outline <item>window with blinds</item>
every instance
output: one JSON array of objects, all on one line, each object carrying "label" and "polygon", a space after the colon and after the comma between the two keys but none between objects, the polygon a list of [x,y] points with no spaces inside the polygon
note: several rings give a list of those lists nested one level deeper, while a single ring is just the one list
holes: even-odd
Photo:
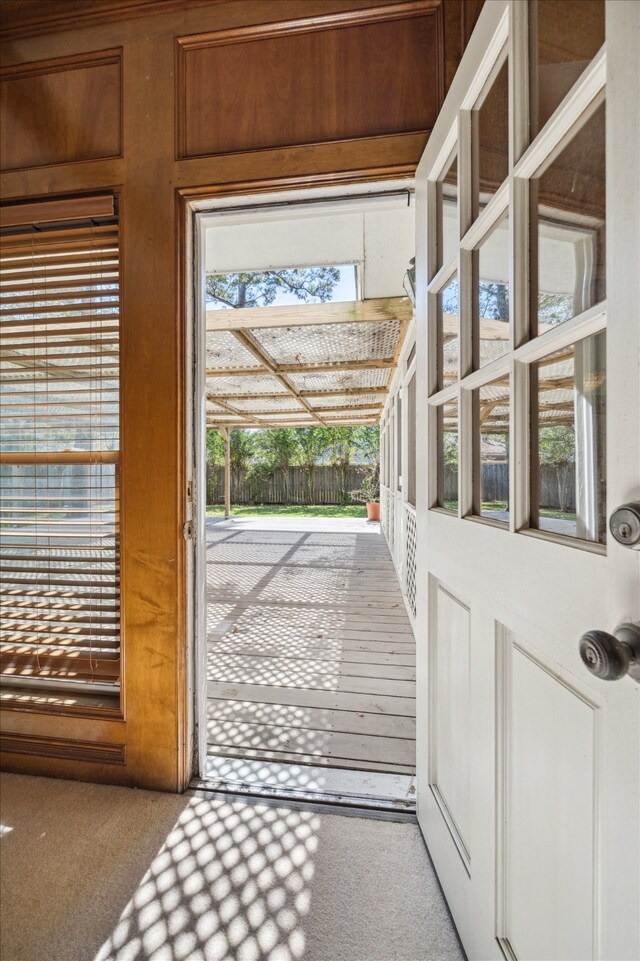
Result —
[{"label": "window with blinds", "polygon": [[110,707],[119,703],[120,662],[119,435],[119,343],[120,319],[118,226],[112,196],[70,201],[4,209],[0,247],[0,662],[3,701],[63,692],[65,698],[98,696]]}]

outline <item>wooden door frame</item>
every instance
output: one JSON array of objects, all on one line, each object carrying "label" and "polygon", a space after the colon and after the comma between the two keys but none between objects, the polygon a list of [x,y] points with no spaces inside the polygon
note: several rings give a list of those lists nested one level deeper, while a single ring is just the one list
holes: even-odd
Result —
[{"label": "wooden door frame", "polygon": [[[242,181],[176,189],[177,222],[180,228],[177,249],[177,298],[178,333],[183,359],[182,369],[179,453],[180,497],[185,525],[194,519],[198,509],[197,489],[193,487],[196,452],[193,442],[195,383],[194,368],[195,333],[198,319],[194,269],[202,266],[196,240],[198,233],[197,214],[215,211],[215,206],[226,199],[237,202],[238,207],[251,206],[251,199],[295,191],[318,191],[379,184],[392,181],[414,181],[415,165],[403,164],[357,170]],[[179,742],[183,747],[180,759],[181,785],[183,790],[201,774],[200,761],[206,750],[206,741],[198,727],[198,718],[204,709],[197,689],[202,665],[202,632],[197,632],[197,582],[200,572],[195,568],[198,540],[197,526],[195,539],[179,536],[177,547],[182,572],[180,592],[181,634],[184,638],[177,681],[179,693]]]}]

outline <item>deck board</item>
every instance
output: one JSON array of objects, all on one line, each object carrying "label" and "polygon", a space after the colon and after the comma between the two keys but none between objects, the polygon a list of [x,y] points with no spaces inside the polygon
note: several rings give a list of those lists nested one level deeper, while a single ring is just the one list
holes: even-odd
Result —
[{"label": "deck board", "polygon": [[262,759],[273,762],[409,775],[415,771],[415,643],[395,571],[385,540],[369,525],[337,521],[315,530],[313,520],[297,531],[276,519],[245,519],[209,522],[207,532],[208,717],[207,734],[210,754],[218,757]]}]

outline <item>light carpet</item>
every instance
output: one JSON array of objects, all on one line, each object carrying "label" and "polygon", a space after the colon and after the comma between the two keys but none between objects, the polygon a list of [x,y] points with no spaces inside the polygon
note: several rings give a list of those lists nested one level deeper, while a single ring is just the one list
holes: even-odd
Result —
[{"label": "light carpet", "polygon": [[250,802],[175,795],[33,777],[3,774],[0,780],[2,822],[0,847],[2,934],[2,961],[319,961],[463,961],[463,955],[417,826]]}]

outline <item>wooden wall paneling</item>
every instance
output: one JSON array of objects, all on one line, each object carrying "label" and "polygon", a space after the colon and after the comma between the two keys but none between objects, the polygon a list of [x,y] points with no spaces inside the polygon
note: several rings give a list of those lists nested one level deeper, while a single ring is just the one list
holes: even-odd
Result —
[{"label": "wooden wall paneling", "polygon": [[122,115],[121,48],[3,68],[0,74],[0,121],[3,133],[0,142],[0,165],[6,170],[118,157],[122,152]]},{"label": "wooden wall paneling", "polygon": [[441,52],[441,4],[432,0],[411,0],[401,3],[179,38],[177,45],[178,114],[177,121],[177,157],[184,158],[430,130],[444,96],[444,67]]},{"label": "wooden wall paneling", "polygon": [[126,113],[127,170],[121,205],[121,234],[123,247],[121,373],[122,387],[122,495],[121,499],[123,628],[125,715],[127,723],[127,764],[137,785],[180,791],[185,783],[185,772],[178,770],[184,718],[181,714],[187,680],[179,657],[186,644],[182,612],[184,539],[182,533],[185,470],[182,415],[183,336],[176,309],[176,243],[175,200],[173,185],[173,36],[153,40],[143,35],[127,48],[124,64],[125,90],[135,91],[136,106]]},{"label": "wooden wall paneling", "polygon": [[[28,737],[126,745],[125,764],[10,753],[3,754],[2,764],[14,770],[180,791],[188,784],[186,645],[183,518],[185,481],[184,340],[184,203],[188,198],[412,176],[429,131],[393,131],[311,146],[291,146],[175,161],[175,51],[178,36],[248,27],[257,18],[254,0],[232,0],[155,16],[15,40],[4,46],[3,56],[17,77],[28,64],[71,58],[84,63],[97,51],[122,50],[122,157],[81,161],[61,159],[47,166],[5,170],[0,182],[4,200],[74,195],[112,188],[119,192],[122,257],[122,339],[121,348],[122,426],[121,494],[122,552],[123,720],[68,716],[22,711],[2,711],[5,732]],[[382,0],[265,0],[259,8],[264,19],[275,22],[390,6]],[[422,83],[412,49],[411,75]],[[73,112],[61,121],[74,131]],[[390,70],[386,82],[393,86],[397,74]],[[47,131],[47,116],[34,114]],[[335,86],[332,99],[342,95]]]}]

